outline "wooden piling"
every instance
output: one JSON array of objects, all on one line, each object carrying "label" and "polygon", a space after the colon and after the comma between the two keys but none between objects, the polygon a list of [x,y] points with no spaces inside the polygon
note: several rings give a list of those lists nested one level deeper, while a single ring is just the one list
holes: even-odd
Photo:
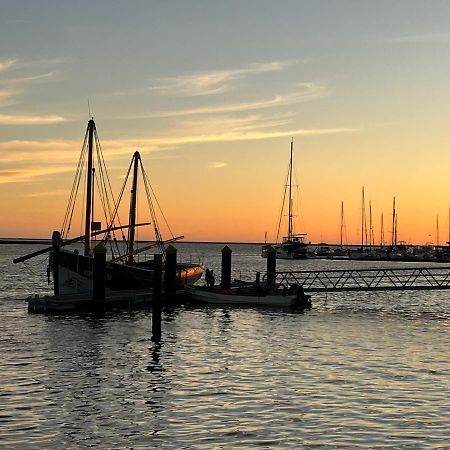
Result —
[{"label": "wooden piling", "polygon": [[275,287],[276,267],[276,251],[273,246],[268,246],[267,249],[267,285],[270,289]]},{"label": "wooden piling", "polygon": [[99,307],[104,309],[105,303],[105,294],[106,272],[106,248],[103,244],[98,244],[93,251],[93,280],[92,299],[95,305]]},{"label": "wooden piling", "polygon": [[152,341],[159,341],[161,337],[161,316],[162,310],[161,303],[162,271],[162,254],[155,254],[154,257],[153,280],[153,287],[152,310]]},{"label": "wooden piling", "polygon": [[171,299],[175,296],[176,290],[177,281],[176,268],[177,254],[177,250],[174,246],[170,245],[166,249],[166,257],[164,275],[164,290],[169,299]]},{"label": "wooden piling", "polygon": [[50,268],[53,272],[54,296],[59,295],[59,269],[60,249],[62,241],[60,231],[53,231],[52,236],[52,248],[51,257]]},{"label": "wooden piling", "polygon": [[232,250],[226,245],[221,251],[222,255],[221,278],[221,289],[231,289],[231,262]]}]

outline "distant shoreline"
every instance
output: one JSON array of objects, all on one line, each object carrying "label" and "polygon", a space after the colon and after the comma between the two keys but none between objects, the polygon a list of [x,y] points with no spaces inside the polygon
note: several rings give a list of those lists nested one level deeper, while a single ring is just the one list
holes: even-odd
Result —
[{"label": "distant shoreline", "polygon": [[[0,238],[0,245],[3,244],[40,244],[51,245],[51,239],[15,238]],[[264,245],[264,242],[240,242],[218,241],[181,241],[178,243],[187,244],[212,244],[235,245]],[[136,241],[139,243],[144,243],[153,242],[155,241]]]}]

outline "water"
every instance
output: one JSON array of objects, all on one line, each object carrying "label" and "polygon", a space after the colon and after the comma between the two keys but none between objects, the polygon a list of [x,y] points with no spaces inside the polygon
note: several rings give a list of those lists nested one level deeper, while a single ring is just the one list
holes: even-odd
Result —
[{"label": "water", "polygon": [[[314,309],[303,314],[288,310],[181,306],[163,313],[162,340],[157,343],[151,341],[151,313],[144,311],[109,312],[101,319],[89,315],[29,315],[21,298],[35,292],[46,293],[45,258],[28,264],[29,268],[10,264],[13,258],[38,248],[26,245],[2,245],[0,249],[1,298],[0,361],[0,447],[5,448],[286,448],[450,448],[450,441],[449,292],[356,293],[314,296]],[[233,245],[234,275],[249,279],[266,265],[257,246]],[[220,275],[220,245],[177,245],[185,259],[202,257]],[[366,267],[370,264],[340,261],[279,261],[278,268]]]}]

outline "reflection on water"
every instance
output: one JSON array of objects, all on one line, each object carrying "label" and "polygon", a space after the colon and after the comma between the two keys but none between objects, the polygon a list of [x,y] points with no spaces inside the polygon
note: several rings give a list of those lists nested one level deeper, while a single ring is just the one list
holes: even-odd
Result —
[{"label": "reflection on water", "polygon": [[[151,341],[151,313],[147,311],[107,312],[103,318],[86,315],[45,316],[27,314],[25,304],[13,296],[23,297],[38,282],[30,276],[23,284],[4,291],[0,300],[2,357],[0,367],[0,445],[5,448],[213,448],[254,447],[307,448],[316,446],[350,448],[446,448],[449,442],[450,396],[450,371],[448,361],[449,325],[448,292],[380,293],[355,293],[316,296],[312,310],[304,314],[287,310],[182,306],[163,311],[162,336],[159,342]],[[232,255],[240,267],[254,266],[247,261],[258,257],[245,249]],[[208,259],[220,261],[213,250]]]}]

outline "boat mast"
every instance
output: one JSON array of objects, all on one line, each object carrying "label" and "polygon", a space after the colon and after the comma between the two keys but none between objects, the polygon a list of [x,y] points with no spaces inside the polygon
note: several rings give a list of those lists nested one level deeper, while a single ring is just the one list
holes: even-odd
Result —
[{"label": "boat mast", "polygon": [[374,244],[373,233],[372,216],[371,199],[369,202],[369,248],[372,249],[372,244]]},{"label": "boat mast", "polygon": [[95,123],[92,117],[88,123],[88,149],[87,172],[87,178],[85,216],[85,232],[84,255],[89,257],[90,249],[91,226],[93,194],[92,193],[93,159],[93,139],[95,127]]},{"label": "boat mast", "polygon": [[343,227],[344,209],[344,204],[342,200],[341,202],[341,216],[340,233],[340,245],[341,249],[343,245]]},{"label": "boat mast", "polygon": [[129,255],[127,260],[128,264],[132,264],[134,261],[133,253],[134,251],[135,229],[136,221],[136,212],[137,194],[137,190],[138,182],[137,182],[139,162],[140,160],[140,155],[138,151],[136,151],[133,156],[134,165],[133,168],[133,173],[132,186],[130,200],[129,221],[128,244],[128,253]]},{"label": "boat mast", "polygon": [[365,196],[364,187],[362,187],[362,201],[361,220],[361,250],[365,249],[364,248],[364,234],[365,214]]},{"label": "boat mast", "polygon": [[383,211],[381,214],[381,230],[380,243],[380,247],[383,248],[384,242],[384,222]]},{"label": "boat mast", "polygon": [[292,219],[292,174],[293,152],[293,140],[291,140],[290,153],[289,175],[289,196],[288,217],[288,239],[291,240],[293,232],[292,227],[293,222]]},{"label": "boat mast", "polygon": [[395,200],[395,196],[393,199],[393,204],[392,223],[392,239],[391,244],[393,248],[396,244],[396,219]]},{"label": "boat mast", "polygon": [[438,247],[440,243],[439,234],[439,217],[437,214],[436,221],[436,244]]}]

